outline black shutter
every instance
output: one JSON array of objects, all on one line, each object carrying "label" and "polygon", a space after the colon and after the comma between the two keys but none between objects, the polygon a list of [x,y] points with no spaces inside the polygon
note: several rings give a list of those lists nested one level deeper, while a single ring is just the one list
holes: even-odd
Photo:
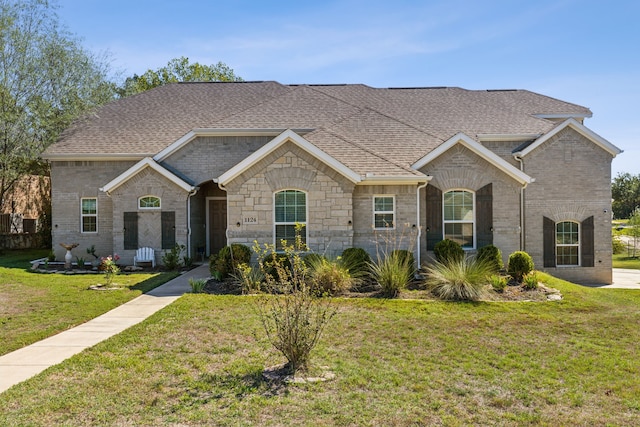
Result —
[{"label": "black shutter", "polygon": [[162,249],[171,249],[175,246],[176,242],[175,235],[175,211],[166,212],[168,211],[161,211],[162,235]]},{"label": "black shutter", "polygon": [[595,250],[594,249],[594,217],[592,216],[583,221],[581,224],[581,267],[594,267]]},{"label": "black shutter", "polygon": [[436,243],[443,240],[442,203],[442,191],[436,187],[429,185],[426,188],[426,211],[427,219],[426,224],[427,250],[433,250]]},{"label": "black shutter", "polygon": [[480,189],[476,192],[476,201],[477,213],[476,217],[477,223],[476,222],[477,242],[476,247],[479,248],[493,244],[493,227],[492,204],[492,184],[490,183]]},{"label": "black shutter", "polygon": [[124,249],[127,250],[131,249],[138,250],[138,212],[124,212]]},{"label": "black shutter", "polygon": [[554,221],[546,217],[543,217],[543,261],[544,267],[556,267],[556,226]]}]

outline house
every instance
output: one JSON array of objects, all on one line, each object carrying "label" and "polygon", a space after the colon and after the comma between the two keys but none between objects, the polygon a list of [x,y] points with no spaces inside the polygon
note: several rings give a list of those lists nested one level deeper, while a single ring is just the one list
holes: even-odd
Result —
[{"label": "house", "polygon": [[58,257],[63,257],[59,242],[75,242],[86,248],[94,244],[99,255],[118,253],[124,263],[131,263],[137,247],[153,247],[159,260],[163,251],[183,243],[191,256],[208,255],[231,243],[274,243],[293,238],[296,222],[304,225],[303,237],[314,252],[338,254],[347,247],[362,247],[372,253],[390,238],[403,239],[421,263],[429,260],[434,244],[446,237],[458,241],[469,252],[491,243],[500,248],[505,258],[515,250],[525,250],[533,257],[536,268],[575,282],[611,283],[611,160],[622,151],[583,124],[592,114],[587,108],[524,90],[469,90],[453,87],[409,88],[375,88],[364,85],[288,85],[267,81],[255,82],[171,84],[107,104],[66,131],[42,156],[51,162],[53,242]]}]

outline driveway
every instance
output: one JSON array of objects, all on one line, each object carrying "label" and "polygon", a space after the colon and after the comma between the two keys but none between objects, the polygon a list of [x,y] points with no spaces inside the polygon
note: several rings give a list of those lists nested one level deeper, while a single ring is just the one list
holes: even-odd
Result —
[{"label": "driveway", "polygon": [[625,269],[613,268],[613,284],[609,285],[601,286],[603,288],[612,288],[635,289],[640,289],[640,270],[634,269]]}]

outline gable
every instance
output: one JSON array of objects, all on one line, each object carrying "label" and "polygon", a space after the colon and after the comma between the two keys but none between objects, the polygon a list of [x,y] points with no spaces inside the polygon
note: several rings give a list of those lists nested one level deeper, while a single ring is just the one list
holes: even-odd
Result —
[{"label": "gable", "polygon": [[570,118],[563,122],[547,133],[543,135],[530,144],[514,153],[514,155],[522,157],[526,156],[551,139],[565,129],[569,128],[575,131],[582,136],[614,157],[623,152],[621,150],[611,143],[572,118]]},{"label": "gable", "polygon": [[476,141],[464,134],[459,133],[443,143],[412,165],[413,168],[420,169],[426,166],[433,161],[451,150],[459,146],[464,147],[506,174],[518,182],[522,185],[528,184],[534,181],[532,177],[521,171]]},{"label": "gable", "polygon": [[255,152],[220,176],[218,180],[219,184],[226,185],[244,173],[250,168],[282,146],[287,143],[293,144],[329,167],[355,184],[361,181],[360,175],[347,167],[312,144],[301,136],[289,129],[276,137],[270,142]]},{"label": "gable", "polygon": [[100,190],[108,194],[112,193],[115,190],[144,171],[148,169],[152,170],[186,192],[190,192],[196,189],[196,187],[186,182],[158,164],[152,159],[148,157],[140,161],[124,172],[100,188]]}]

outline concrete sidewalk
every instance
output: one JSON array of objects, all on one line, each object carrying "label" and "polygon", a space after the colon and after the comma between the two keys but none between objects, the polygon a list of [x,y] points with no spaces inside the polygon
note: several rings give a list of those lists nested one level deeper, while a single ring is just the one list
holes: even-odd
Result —
[{"label": "concrete sidewalk", "polygon": [[110,311],[83,324],[0,357],[0,393],[19,383],[36,375],[51,366],[60,363],[66,359],[140,322],[173,302],[185,293],[191,290],[188,279],[206,278],[210,276],[208,265],[204,264]]}]

